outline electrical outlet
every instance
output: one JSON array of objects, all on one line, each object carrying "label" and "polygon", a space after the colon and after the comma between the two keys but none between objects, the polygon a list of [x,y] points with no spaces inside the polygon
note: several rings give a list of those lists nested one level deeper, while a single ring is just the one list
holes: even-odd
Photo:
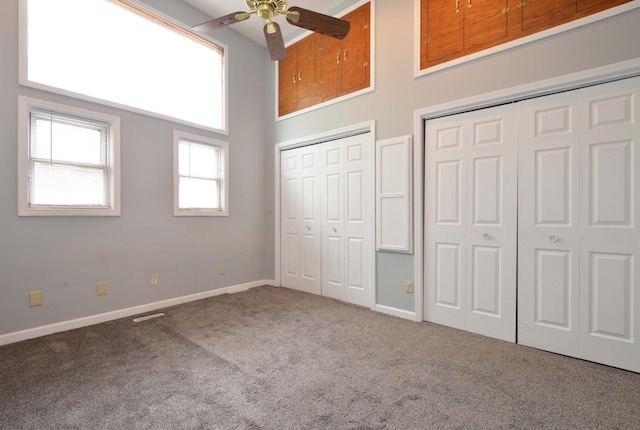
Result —
[{"label": "electrical outlet", "polygon": [[157,286],[159,281],[158,279],[158,275],[154,274],[150,276],[150,285],[153,286]]},{"label": "electrical outlet", "polygon": [[43,301],[42,296],[42,292],[40,291],[29,292],[29,306],[31,307],[38,306],[42,305]]},{"label": "electrical outlet", "polygon": [[218,268],[218,274],[220,275],[224,275],[225,273],[225,266],[223,265],[219,265]]},{"label": "electrical outlet", "polygon": [[107,282],[98,282],[96,285],[96,289],[97,295],[106,295],[107,293]]},{"label": "electrical outlet", "polygon": [[411,280],[406,280],[405,283],[405,289],[406,293],[413,294],[414,292],[414,282]]}]

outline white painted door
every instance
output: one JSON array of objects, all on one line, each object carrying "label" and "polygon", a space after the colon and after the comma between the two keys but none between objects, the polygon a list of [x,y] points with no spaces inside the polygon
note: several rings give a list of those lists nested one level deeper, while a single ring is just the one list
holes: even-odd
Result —
[{"label": "white painted door", "polygon": [[519,343],[639,372],[640,368],[640,267],[637,261],[640,256],[640,150],[637,146],[640,139],[640,116],[637,107],[640,102],[640,77],[523,102],[521,114],[519,278]]},{"label": "white painted door", "polygon": [[425,265],[426,269],[425,320],[509,341],[515,341],[516,317],[517,161],[517,115],[514,106],[503,106],[428,121],[426,125],[426,213]]},{"label": "white painted door", "polygon": [[321,243],[320,198],[318,178],[319,164],[319,156],[315,147],[309,146],[281,152],[281,283],[287,287],[319,295],[321,291]]},{"label": "white painted door", "polygon": [[322,295],[364,306],[371,306],[371,300],[373,240],[372,229],[374,212],[373,207],[373,145],[370,134],[362,134],[319,145],[323,167],[322,176],[323,180],[322,253]]},{"label": "white painted door", "polygon": [[370,308],[373,304],[374,231],[374,146],[371,133],[367,133],[306,147],[283,151],[281,157],[281,280],[283,286],[326,296]]}]

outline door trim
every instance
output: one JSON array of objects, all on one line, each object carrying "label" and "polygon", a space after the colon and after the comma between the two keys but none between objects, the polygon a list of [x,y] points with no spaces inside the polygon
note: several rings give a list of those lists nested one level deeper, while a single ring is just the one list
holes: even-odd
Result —
[{"label": "door trim", "polygon": [[419,322],[424,321],[424,271],[425,267],[424,256],[425,233],[424,228],[424,182],[425,156],[424,152],[425,134],[425,121],[436,118],[528,99],[599,84],[640,75],[640,59],[630,60],[571,74],[484,94],[418,110],[414,112],[414,199],[414,256],[415,292],[414,296],[415,320]]},{"label": "door trim", "polygon": [[[278,143],[275,146],[274,156],[275,170],[274,232],[275,246],[275,284],[281,287],[281,229],[280,225],[281,219],[280,207],[281,203],[281,169],[280,160],[282,151],[300,147],[313,145],[361,134],[371,133],[371,144],[375,145],[376,138],[375,133],[375,120],[371,121],[365,122],[304,137]],[[376,305],[376,266],[375,243],[375,221],[370,224],[370,237],[374,238],[373,246],[366,250],[367,256],[371,262],[371,270],[369,274],[372,281],[370,295],[370,305],[371,309],[375,309]],[[369,208],[370,213],[375,214],[375,199],[372,199],[373,207]],[[375,180],[370,185],[372,189],[372,196],[375,196]],[[376,148],[372,148],[374,155]],[[374,166],[372,171],[376,171]]]}]

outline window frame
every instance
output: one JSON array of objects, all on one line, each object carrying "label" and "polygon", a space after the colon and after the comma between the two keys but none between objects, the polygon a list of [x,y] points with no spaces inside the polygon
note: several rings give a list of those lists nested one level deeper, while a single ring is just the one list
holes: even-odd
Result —
[{"label": "window frame", "polygon": [[[20,95],[18,99],[19,108],[18,117],[18,216],[121,216],[120,123],[120,118],[115,116]],[[99,121],[107,124],[109,128],[107,162],[109,173],[109,207],[66,206],[60,205],[44,205],[30,206],[30,185],[31,167],[30,144],[31,110],[50,111],[55,114],[72,116],[89,121]]]},{"label": "window frame", "polygon": [[[229,143],[224,141],[177,130],[173,131],[173,172],[174,194],[173,198],[174,216],[191,216],[208,217],[229,216]],[[181,140],[188,140],[198,144],[214,146],[218,148],[221,152],[220,163],[221,174],[220,175],[220,201],[221,209],[195,208],[179,208],[179,184],[180,180],[179,169],[179,149]]]},{"label": "window frame", "polygon": [[196,128],[214,132],[224,135],[229,135],[228,94],[228,46],[216,40],[205,34],[196,33],[189,27],[184,24],[146,4],[142,5],[135,0],[108,0],[130,11],[169,28],[211,48],[220,50],[222,55],[221,114],[221,125],[220,129],[136,107],[69,90],[32,81],[28,77],[28,0],[19,0],[19,85],[45,91],[131,112],[142,114],[147,116],[190,126]]}]

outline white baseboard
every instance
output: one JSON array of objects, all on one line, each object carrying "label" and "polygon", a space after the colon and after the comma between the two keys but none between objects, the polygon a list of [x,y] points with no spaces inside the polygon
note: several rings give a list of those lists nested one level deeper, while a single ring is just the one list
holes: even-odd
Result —
[{"label": "white baseboard", "polygon": [[33,328],[11,333],[0,335],[0,345],[4,345],[55,333],[88,326],[141,314],[172,306],[225,294],[233,294],[249,290],[249,289],[265,285],[271,285],[270,280],[262,280],[208,291],[128,308],[100,314]]},{"label": "white baseboard", "polygon": [[376,305],[374,309],[376,311],[385,314],[413,321],[416,321],[416,313],[414,312],[395,308],[382,305]]},{"label": "white baseboard", "polygon": [[267,279],[265,280],[264,281],[264,285],[275,287],[279,287],[280,286],[278,282],[275,280],[271,279]]}]

